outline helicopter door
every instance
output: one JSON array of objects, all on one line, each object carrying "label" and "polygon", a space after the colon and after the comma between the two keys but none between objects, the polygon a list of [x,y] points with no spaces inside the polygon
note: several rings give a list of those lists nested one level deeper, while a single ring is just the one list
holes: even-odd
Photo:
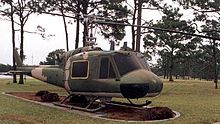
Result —
[{"label": "helicopter door", "polygon": [[116,78],[116,76],[115,72],[113,68],[113,66],[110,60],[108,59],[110,58],[104,57],[106,58],[102,58],[100,64],[100,78],[103,79],[112,78]]}]

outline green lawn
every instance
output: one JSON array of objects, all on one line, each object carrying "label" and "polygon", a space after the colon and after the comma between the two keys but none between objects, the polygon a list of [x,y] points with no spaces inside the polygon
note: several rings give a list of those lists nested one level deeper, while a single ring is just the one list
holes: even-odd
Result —
[{"label": "green lawn", "polygon": [[[170,108],[181,113],[181,116],[177,119],[170,121],[160,122],[166,124],[172,123],[177,124],[183,123],[181,124],[200,124],[198,123],[205,124],[220,121],[220,89],[214,89],[214,83],[210,82],[195,80],[187,81],[179,80],[172,83],[164,80],[164,88],[162,94],[158,97],[151,99],[153,102],[152,106],[165,106]],[[121,122],[107,121],[99,119],[92,118],[73,113],[66,112],[66,111],[48,107],[39,105],[29,102],[18,99],[0,94],[0,124],[66,124],[79,123],[83,124],[104,123],[123,123]],[[5,92],[22,91],[20,92],[29,91],[47,90],[61,94],[66,94],[64,90],[60,88],[49,85],[33,79],[28,79],[24,85],[13,84],[10,79],[0,79],[0,92]],[[146,99],[141,99],[137,102],[142,102]],[[120,101],[123,99],[115,99]],[[134,115],[138,113],[134,113]]]}]

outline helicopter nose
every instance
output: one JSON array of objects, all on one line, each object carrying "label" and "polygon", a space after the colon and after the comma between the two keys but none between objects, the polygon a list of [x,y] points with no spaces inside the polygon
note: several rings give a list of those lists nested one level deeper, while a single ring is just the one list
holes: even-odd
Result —
[{"label": "helicopter nose", "polygon": [[159,94],[162,90],[163,86],[163,84],[159,77],[153,73],[149,71],[143,70],[139,70],[132,72],[126,75],[123,79],[126,83],[124,83],[120,85],[120,89],[122,94],[125,98],[130,98],[132,99],[137,98],[141,98],[147,96],[155,96]]},{"label": "helicopter nose", "polygon": [[121,92],[124,97],[127,98],[131,98],[131,99],[144,97],[148,92],[149,90],[149,85],[147,84],[121,84],[120,87]]}]

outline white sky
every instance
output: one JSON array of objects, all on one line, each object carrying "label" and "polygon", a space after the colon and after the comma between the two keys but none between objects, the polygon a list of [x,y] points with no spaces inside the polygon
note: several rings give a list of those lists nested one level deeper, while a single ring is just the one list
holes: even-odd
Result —
[{"label": "white sky", "polygon": [[[48,39],[44,40],[40,35],[25,33],[24,40],[24,53],[26,56],[26,60],[23,62],[26,64],[33,64],[38,65],[40,61],[44,61],[49,52],[50,52],[56,49],[66,49],[65,35],[64,30],[62,19],[61,17],[56,17],[47,15],[43,15],[35,16],[31,15],[29,19],[26,26],[25,25],[25,30],[30,31],[36,31],[37,24],[38,25],[40,25],[46,29],[46,33],[48,34],[52,34],[56,35]],[[11,26],[10,22],[6,21],[0,20],[0,63],[7,64],[12,64],[12,51],[11,30]],[[75,34],[75,30],[74,25],[69,25],[68,27],[69,39],[69,48],[70,50],[74,49]],[[102,49],[109,50],[109,46],[110,46],[108,41],[103,39],[103,37],[98,36],[97,38],[97,42],[98,46],[102,48]],[[128,41],[128,44],[131,48],[131,39],[130,28],[127,28],[126,35],[126,36],[122,41],[120,45],[122,45],[124,41]],[[16,47],[19,48],[20,43],[19,32],[15,32],[17,33],[16,38]],[[82,34],[82,31],[80,31],[80,34]],[[83,37],[80,37],[80,41],[81,39]],[[79,45],[82,46],[82,44]]]},{"label": "white sky", "polygon": [[[46,29],[46,33],[48,34],[52,34],[56,35],[48,39],[44,39],[39,35],[35,34],[25,33],[24,40],[24,53],[26,56],[26,58],[24,62],[26,64],[33,64],[37,65],[40,61],[44,61],[49,52],[50,52],[56,49],[65,49],[66,51],[66,46],[64,29],[62,19],[61,17],[57,17],[48,15],[41,15],[37,16],[33,15],[29,18],[27,25],[25,26],[25,30],[30,31],[36,31],[37,24],[38,25],[40,25]],[[0,63],[7,64],[12,64],[12,51],[11,30],[11,26],[10,22],[1,20],[0,21]],[[70,50],[74,49],[75,45],[75,25],[70,25],[69,23],[68,27],[69,39],[69,50]],[[109,45],[108,41],[103,39],[103,37],[98,36],[97,39],[98,46],[102,48],[103,49],[108,50],[110,45]],[[16,47],[19,48],[20,42],[19,32],[15,32],[17,33],[16,38]],[[82,31],[80,31],[80,41],[82,38]],[[82,45],[81,40],[80,42],[80,48]]]},{"label": "white sky", "polygon": [[[49,34],[54,34],[55,36],[45,40],[42,39],[41,36],[35,34],[31,34],[25,33],[24,40],[24,53],[26,56],[25,64],[31,64],[38,65],[40,61],[45,61],[45,59],[49,52],[50,52],[56,49],[66,49],[65,35],[64,30],[62,18],[48,15],[31,15],[25,27],[25,30],[30,31],[36,31],[37,24],[38,25],[40,25],[46,29],[46,33]],[[11,25],[9,21],[0,20],[0,63],[7,64],[12,64],[12,52],[11,31]],[[74,25],[76,24],[70,25],[69,23],[68,27],[69,39],[69,48],[70,50],[74,49],[75,39],[75,30]],[[155,12],[157,11],[144,10],[142,18],[146,20],[156,19],[160,19],[161,17],[161,13]],[[109,46],[110,46],[108,41],[103,39],[103,37],[99,36],[98,35],[97,40],[98,46],[105,50],[109,50]],[[126,28],[126,36],[122,41],[120,45],[122,45],[124,41],[127,41],[129,46],[131,47],[131,36],[130,27]],[[16,35],[16,47],[19,48],[19,44],[20,39],[18,35]],[[186,13],[187,16],[193,12],[188,12],[189,14]],[[82,35],[82,31],[80,31],[80,35]],[[80,41],[82,38],[82,36],[80,36]],[[116,47],[117,50],[120,47]],[[16,32],[17,34],[20,32]]]},{"label": "white sky", "polygon": [[[40,60],[41,61],[44,60],[48,53],[56,49],[58,49],[65,48],[65,44],[61,42],[64,41],[64,36],[62,32],[62,20],[56,17],[50,16],[52,17],[46,16],[31,16],[28,21],[27,25],[25,26],[25,30],[32,31],[36,31],[37,24],[38,25],[40,25],[46,28],[46,32],[48,33],[55,34],[55,37],[51,37],[51,38],[47,40],[43,40],[40,35],[25,33],[24,40],[24,52],[26,56],[27,54],[26,58],[25,63],[30,64],[32,64],[32,59],[34,64],[38,64]],[[10,22],[4,21],[0,21],[0,35],[1,33],[0,42],[0,62],[6,64],[11,64],[12,59],[11,58],[12,54],[11,47],[12,46],[11,39],[11,32],[10,28],[11,28]],[[16,38],[16,47],[20,48],[19,47],[20,43],[19,32],[15,32],[17,33]],[[33,55],[33,59],[32,58]]]}]

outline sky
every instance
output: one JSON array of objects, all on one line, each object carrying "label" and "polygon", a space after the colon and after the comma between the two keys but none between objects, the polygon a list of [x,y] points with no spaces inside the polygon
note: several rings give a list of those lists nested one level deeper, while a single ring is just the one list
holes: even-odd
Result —
[{"label": "sky", "polygon": [[[40,25],[46,29],[46,33],[50,34],[54,34],[55,36],[48,39],[44,39],[39,35],[35,34],[25,33],[24,40],[24,53],[26,56],[25,64],[39,64],[39,61],[43,61],[48,54],[50,52],[56,49],[61,49],[65,48],[65,44],[61,42],[64,41],[64,38],[62,30],[62,20],[56,17],[50,16],[31,16],[28,21],[27,25],[25,26],[25,30],[30,31],[36,31],[38,25]],[[1,34],[0,41],[0,62],[4,64],[11,64],[12,62],[12,58],[11,60],[12,53],[11,49],[12,45],[11,38],[11,32],[10,28],[11,28],[10,22],[1,20],[0,23],[0,36]],[[19,32],[16,32],[16,47],[19,48],[20,41]]]},{"label": "sky", "polygon": [[[44,61],[48,54],[50,52],[57,49],[65,49],[66,51],[66,46],[64,29],[62,19],[61,17],[57,17],[48,15],[32,15],[29,19],[25,28],[26,31],[31,31],[33,32],[37,30],[37,26],[40,25],[45,28],[47,34],[55,35],[44,40],[40,35],[29,33],[25,33],[24,38],[24,53],[26,56],[26,58],[24,62],[26,64],[38,65],[40,61]],[[10,22],[1,20],[0,21],[0,63],[7,64],[12,64],[12,51],[11,30],[11,26]],[[68,24],[69,44],[69,50],[73,50],[75,46],[74,42],[75,40],[75,27],[76,26]],[[109,42],[102,37],[97,35],[97,42],[98,46],[105,50],[109,50],[110,44],[109,46]],[[20,42],[19,32],[16,32],[16,47],[19,48]],[[82,31],[80,31],[80,38],[82,38]],[[78,45],[81,47],[82,45],[83,44]]]},{"label": "sky", "polygon": [[[35,34],[25,33],[24,40],[24,53],[26,56],[26,60],[25,58],[24,64],[33,65],[38,65],[40,61],[45,61],[46,58],[49,52],[53,51],[57,49],[66,49],[65,36],[62,18],[60,17],[48,15],[31,15],[25,26],[25,30],[28,31],[32,31],[32,32],[36,31],[38,25],[39,25],[45,28],[46,32],[46,34],[50,34],[54,35],[54,36],[47,39],[43,39],[40,35]],[[11,30],[11,23],[8,21],[0,19],[0,63],[7,64],[12,64],[12,51]],[[144,20],[150,20],[152,19],[157,20],[161,18],[162,14],[159,12],[151,10],[143,10],[142,16]],[[71,25],[72,24],[68,24],[69,42],[69,49],[72,50],[74,49],[75,33],[75,24]],[[100,47],[105,50],[109,50],[110,45],[109,42],[99,35],[96,35],[97,41],[97,46]],[[121,41],[120,46],[116,47],[116,49],[119,49],[121,45],[122,46],[124,41],[128,42],[128,46],[131,47],[131,34],[130,27],[126,27],[126,34],[125,38]],[[19,48],[20,40],[18,33],[20,32],[16,32],[16,47]],[[82,31],[80,31],[80,40],[82,37]],[[188,15],[192,13],[193,12],[189,12],[185,14]],[[144,51],[143,47],[141,50]],[[81,48],[82,44],[80,44]]]}]

